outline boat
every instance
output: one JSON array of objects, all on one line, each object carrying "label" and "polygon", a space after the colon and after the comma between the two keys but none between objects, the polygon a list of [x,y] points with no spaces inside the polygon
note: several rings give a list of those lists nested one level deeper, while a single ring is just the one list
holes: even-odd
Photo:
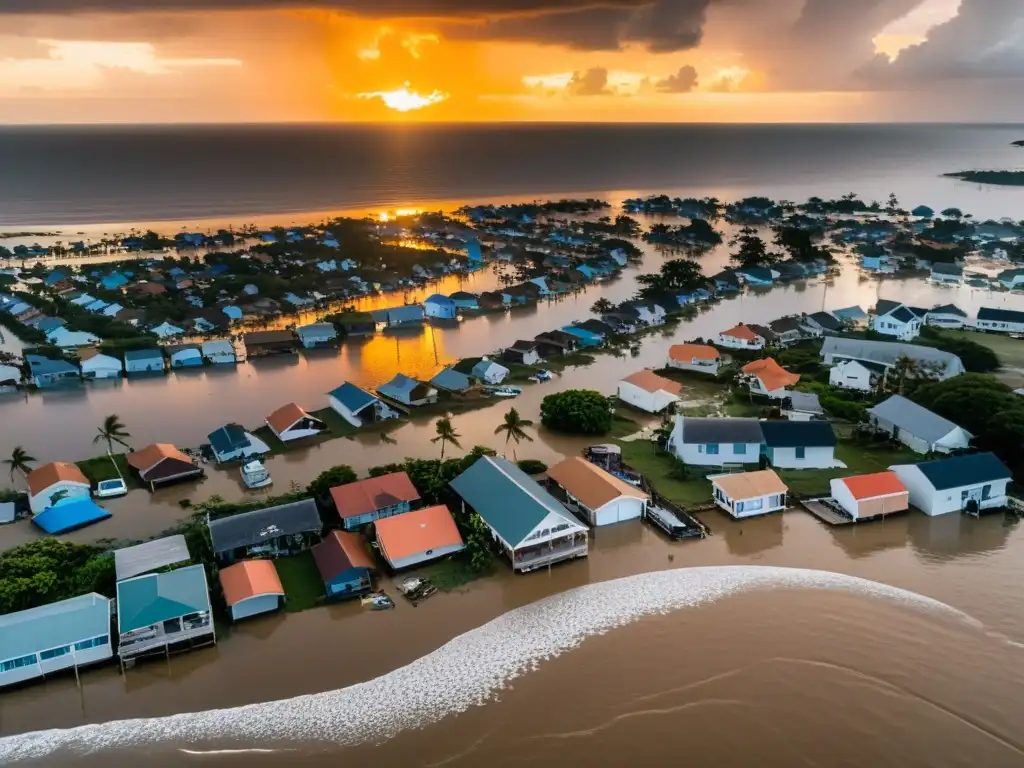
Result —
[{"label": "boat", "polygon": [[539,371],[528,379],[531,381],[534,382],[543,382],[551,380],[553,378],[553,374],[549,370],[544,369]]},{"label": "boat", "polygon": [[501,397],[517,397],[522,393],[522,389],[517,387],[509,386],[499,386],[491,389],[489,393],[494,396]]},{"label": "boat", "polygon": [[428,580],[415,577],[411,577],[402,582],[398,587],[399,591],[408,599],[415,604],[417,602],[425,599],[436,592],[436,587]]},{"label": "boat", "polygon": [[386,593],[378,592],[366,596],[361,599],[361,605],[372,610],[384,610],[391,609],[395,607],[394,603]]},{"label": "boat", "polygon": [[240,471],[243,483],[248,489],[255,489],[269,486],[273,481],[268,471],[263,464],[258,458],[254,458],[243,464]]}]

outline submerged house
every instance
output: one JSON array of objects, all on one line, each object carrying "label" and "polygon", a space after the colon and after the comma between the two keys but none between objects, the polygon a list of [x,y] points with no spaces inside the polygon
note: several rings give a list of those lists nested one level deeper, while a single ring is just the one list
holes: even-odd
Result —
[{"label": "submerged house", "polygon": [[330,492],[332,502],[345,530],[353,530],[382,519],[399,515],[409,512],[420,502],[420,495],[406,472],[396,472],[380,476],[367,478],[332,488]]},{"label": "submerged house", "polygon": [[233,346],[230,341],[222,340],[208,341],[202,344],[202,353],[204,358],[212,364],[237,364],[237,357]]},{"label": "submerged house", "polygon": [[588,556],[588,529],[539,484],[507,460],[499,457],[483,456],[450,484],[468,506],[472,507],[483,521],[509,560],[514,571],[525,572],[566,560]]},{"label": "submerged house", "polygon": [[455,319],[457,315],[457,306],[455,301],[450,297],[439,294],[434,294],[426,299],[423,303],[424,312],[426,317],[438,319]]},{"label": "submerged house", "polygon": [[243,334],[243,340],[249,357],[259,357],[280,354],[289,354],[297,352],[299,341],[291,330],[276,330],[274,331],[260,331]]},{"label": "submerged house", "polygon": [[465,545],[449,509],[443,505],[438,505],[379,520],[375,525],[375,534],[380,553],[395,571],[416,566],[462,551]]},{"label": "submerged house", "polygon": [[82,379],[91,380],[121,378],[124,372],[124,364],[120,359],[100,353],[96,348],[85,348],[78,352],[81,369]]},{"label": "submerged house", "polygon": [[783,510],[787,505],[788,488],[773,470],[768,470],[720,475],[711,477],[714,502],[732,517],[739,519],[761,515]]},{"label": "submerged house", "polygon": [[338,333],[333,323],[324,323],[316,323],[298,327],[296,332],[303,347],[309,349],[333,346],[338,340]]},{"label": "submerged house", "polygon": [[339,387],[331,391],[328,395],[329,404],[333,410],[354,426],[359,427],[372,423],[399,418],[400,412],[389,406],[377,397],[349,382],[346,382]]},{"label": "submerged house", "polygon": [[32,522],[48,534],[57,535],[73,531],[111,517],[110,513],[98,505],[88,496],[76,496],[67,498],[60,498],[52,502],[52,504],[33,516]]},{"label": "submerged house", "polygon": [[832,479],[830,483],[831,495],[837,505],[854,520],[859,521],[877,518],[906,511],[909,505],[909,493],[894,471],[883,472]]},{"label": "submerged house", "polygon": [[125,361],[125,368],[127,375],[146,373],[165,373],[166,367],[165,359],[161,351],[155,347],[150,349],[132,350],[126,351],[124,355]]},{"label": "submerged house", "polygon": [[152,444],[142,449],[131,453],[126,458],[130,467],[136,471],[141,481],[153,490],[157,487],[185,480],[199,479],[204,473],[202,468],[172,444]]},{"label": "submerged house", "polygon": [[267,424],[276,437],[284,443],[309,437],[314,437],[328,431],[327,425],[321,420],[309,414],[295,403],[290,403],[276,410],[265,419]]},{"label": "submerged house", "polygon": [[458,394],[464,393],[470,390],[472,386],[472,382],[468,376],[452,368],[445,368],[434,376],[430,381],[430,384],[439,389]]},{"label": "submerged house", "polygon": [[376,310],[370,313],[379,330],[396,329],[411,327],[415,327],[422,324],[425,316],[423,307],[416,305],[405,305],[405,306]]},{"label": "submerged house", "polygon": [[1007,487],[1012,478],[1010,470],[992,453],[976,453],[914,464],[889,466],[908,490],[910,504],[930,516],[934,516],[963,511],[979,515],[983,510],[1004,507],[1007,502]]},{"label": "submerged house", "polygon": [[79,380],[81,373],[79,369],[63,359],[57,360],[33,354],[27,354],[23,357],[29,368],[29,378],[34,385],[40,388],[44,388]]},{"label": "submerged house", "polygon": [[510,373],[509,369],[485,357],[475,364],[471,371],[471,375],[480,380],[486,384],[495,385],[501,384]]},{"label": "submerged house", "polygon": [[319,535],[323,527],[315,502],[311,499],[304,499],[296,502],[259,509],[207,521],[212,549],[219,562],[226,563],[253,557],[275,557],[293,554],[306,550]]},{"label": "submerged house", "polygon": [[165,350],[170,361],[171,368],[196,367],[201,367],[204,363],[203,355],[199,347],[193,344],[184,344],[180,345],[167,346]]},{"label": "submerged house", "polygon": [[26,478],[30,509],[35,515],[62,499],[89,498],[91,486],[89,481],[76,464],[62,462],[54,462],[41,466],[29,472]]},{"label": "submerged house", "polygon": [[503,360],[510,363],[526,365],[536,365],[541,362],[541,357],[539,353],[537,341],[519,340],[503,351]]},{"label": "submerged house", "polygon": [[153,653],[168,654],[171,648],[193,647],[215,643],[216,639],[205,569],[203,565],[193,565],[167,572],[146,574],[119,581],[116,588],[117,602],[118,655],[125,660]]},{"label": "submerged house", "polygon": [[218,463],[222,463],[270,453],[269,446],[239,425],[230,422],[207,436],[212,456]]},{"label": "submerged house", "polygon": [[218,575],[225,601],[234,621],[278,610],[283,604],[285,593],[273,561],[264,559],[242,561],[219,570]]},{"label": "submerged house", "polygon": [[436,403],[438,398],[438,391],[430,385],[399,373],[390,381],[377,387],[378,394],[409,407],[416,407]]},{"label": "submerged house", "polygon": [[335,530],[330,532],[322,541],[311,549],[318,570],[324,583],[325,594],[328,599],[336,599],[364,594],[372,590],[372,576],[375,569],[374,561],[366,546],[365,540],[359,534]]}]

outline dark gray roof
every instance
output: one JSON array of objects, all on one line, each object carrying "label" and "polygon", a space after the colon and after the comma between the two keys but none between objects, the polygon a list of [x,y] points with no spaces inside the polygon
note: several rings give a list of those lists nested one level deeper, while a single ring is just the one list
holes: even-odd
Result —
[{"label": "dark gray roof", "polygon": [[792,410],[801,411],[807,413],[822,413],[823,411],[817,394],[793,391],[788,395]]},{"label": "dark gray roof", "polygon": [[839,330],[841,327],[841,323],[838,319],[828,312],[821,311],[810,314],[808,317],[824,329],[831,330]]},{"label": "dark gray roof", "polygon": [[938,314],[949,314],[961,317],[967,317],[967,314],[956,306],[951,304],[937,306],[928,311],[929,313]]},{"label": "dark gray roof", "polygon": [[836,445],[836,438],[831,426],[827,421],[795,421],[781,420],[760,422],[765,445],[769,447],[827,447]]},{"label": "dark gray roof", "polygon": [[446,368],[434,376],[429,382],[436,387],[447,390],[457,392],[462,392],[468,390],[471,386],[471,382],[468,376],[451,368]]},{"label": "dark gray roof", "polygon": [[747,324],[747,327],[754,331],[759,336],[769,342],[776,341],[779,335],[767,327],[755,324]]},{"label": "dark gray roof", "polygon": [[901,306],[887,314],[888,316],[903,323],[908,323],[918,318],[913,311],[904,306]]},{"label": "dark gray roof", "polygon": [[753,443],[760,444],[762,440],[762,433],[759,421],[755,419],[733,418],[708,418],[682,417],[682,440],[686,444],[735,443]]},{"label": "dark gray roof", "polygon": [[932,264],[931,271],[934,273],[953,276],[961,276],[963,273],[963,268],[954,263],[942,262],[937,262]]},{"label": "dark gray roof", "polygon": [[779,334],[785,333],[789,331],[798,331],[802,329],[802,318],[794,316],[790,316],[777,319],[769,323],[769,328],[773,331]]},{"label": "dark gray roof", "polygon": [[872,362],[890,366],[903,356],[919,362],[943,366],[946,378],[965,372],[962,362],[956,355],[933,348],[906,343],[868,340],[844,337],[825,337],[822,349],[822,355],[828,363],[836,359],[853,359]]},{"label": "dark gray roof", "polygon": [[895,395],[867,410],[871,415],[895,425],[904,431],[929,443],[934,443],[958,428],[958,425],[899,395]]},{"label": "dark gray roof", "polygon": [[879,299],[874,310],[875,314],[881,316],[890,313],[902,304],[901,302],[893,301],[891,300]]},{"label": "dark gray roof", "polygon": [[983,307],[978,310],[977,319],[991,321],[1013,323],[1024,323],[1024,312],[1003,309],[999,309]]},{"label": "dark gray roof", "polygon": [[994,454],[986,452],[959,456],[921,463],[916,465],[937,491],[1012,478],[1011,472]]},{"label": "dark gray roof", "polygon": [[252,511],[210,521],[209,527],[213,551],[217,554],[257,544],[280,536],[311,532],[320,532],[323,526],[315,502],[311,499],[305,499],[297,502]]}]

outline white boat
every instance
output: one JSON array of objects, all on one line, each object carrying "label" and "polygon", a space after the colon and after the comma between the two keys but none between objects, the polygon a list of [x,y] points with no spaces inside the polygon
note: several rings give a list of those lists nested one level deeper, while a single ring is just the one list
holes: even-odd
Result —
[{"label": "white boat", "polygon": [[499,386],[490,390],[490,394],[499,397],[517,397],[522,393],[522,389],[517,387],[507,386]]},{"label": "white boat", "polygon": [[553,374],[549,371],[545,369],[546,370],[541,370],[532,376],[531,376],[529,380],[538,383],[548,381],[553,378]]},{"label": "white boat", "polygon": [[273,481],[268,471],[259,459],[252,459],[242,465],[240,472],[244,485],[250,489],[262,488],[270,485]]}]

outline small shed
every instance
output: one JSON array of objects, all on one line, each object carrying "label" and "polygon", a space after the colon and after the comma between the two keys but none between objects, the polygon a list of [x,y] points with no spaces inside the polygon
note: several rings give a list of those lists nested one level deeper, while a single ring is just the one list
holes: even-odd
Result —
[{"label": "small shed", "polygon": [[141,481],[149,486],[151,491],[160,486],[184,480],[197,479],[203,475],[203,469],[172,444],[152,444],[142,449],[131,453],[127,457],[127,462],[138,474]]},{"label": "small shed", "polygon": [[291,330],[277,330],[275,331],[260,331],[247,333],[242,336],[249,357],[258,357],[279,354],[295,353],[298,348],[298,339]]},{"label": "small shed", "polygon": [[530,340],[519,340],[503,351],[503,359],[507,362],[525,365],[537,365],[541,360],[537,342]]},{"label": "small shed", "polygon": [[788,488],[772,469],[758,471],[711,476],[714,502],[732,517],[739,519],[761,515],[786,509]]},{"label": "small shed", "polygon": [[120,581],[173,565],[189,562],[191,558],[184,535],[178,534],[162,538],[151,540],[137,545],[121,548],[114,551],[116,579]]},{"label": "small shed", "polygon": [[234,621],[280,609],[285,594],[273,560],[260,559],[243,561],[219,570],[218,574],[225,600]]},{"label": "small shed", "polygon": [[483,358],[472,367],[471,375],[487,384],[494,385],[501,384],[510,373],[509,369],[487,358]]},{"label": "small shed", "polygon": [[263,455],[270,452],[270,447],[236,423],[231,423],[223,426],[208,436],[210,451],[217,462],[221,463],[249,457],[255,455]]},{"label": "small shed", "polygon": [[440,319],[455,319],[457,314],[457,307],[455,302],[452,298],[439,294],[434,294],[426,299],[423,304],[426,317]]},{"label": "small shed", "polygon": [[124,371],[124,364],[120,359],[100,353],[96,348],[86,348],[78,351],[78,355],[83,379],[99,379],[120,378]]},{"label": "small shed", "polygon": [[679,401],[684,387],[679,383],[661,376],[649,370],[641,370],[626,377],[618,383],[617,392],[618,399],[632,406],[649,413],[659,413],[672,406]]},{"label": "small shed", "polygon": [[419,381],[403,374],[399,373],[390,381],[377,388],[377,393],[409,407],[417,407],[438,402],[438,391],[428,384]]},{"label": "small shed", "polygon": [[237,363],[237,357],[233,346],[230,341],[222,340],[206,341],[202,345],[202,349],[203,357],[212,364],[233,364]]},{"label": "small shed", "polygon": [[909,505],[909,492],[893,471],[882,472],[835,479],[830,480],[831,494],[837,504],[855,520],[871,519],[905,511]]},{"label": "small shed", "polygon": [[649,498],[647,494],[581,457],[569,457],[548,469],[547,475],[564,490],[568,498],[568,506],[592,526],[601,526],[642,517]]},{"label": "small shed", "polygon": [[308,349],[332,346],[338,341],[338,331],[332,323],[315,323],[310,325],[300,326],[295,330],[303,347]]},{"label": "small shed", "polygon": [[125,370],[128,375],[146,373],[165,373],[165,358],[159,349],[155,348],[150,349],[132,350],[125,352]]},{"label": "small shed", "polygon": [[378,398],[350,382],[345,383],[328,393],[328,401],[332,409],[352,425],[358,427],[368,424],[398,418],[401,414]]},{"label": "small shed", "polygon": [[472,387],[472,383],[468,376],[452,368],[446,368],[434,376],[430,381],[430,384],[439,389],[454,393],[463,393],[468,391]]},{"label": "small shed", "polygon": [[393,569],[398,570],[415,566],[462,551],[465,545],[449,509],[442,504],[379,520],[374,527],[381,553]]},{"label": "small shed", "polygon": [[325,587],[325,593],[328,598],[339,598],[364,594],[372,589],[372,573],[375,569],[373,560],[367,549],[365,540],[359,534],[335,530],[329,533],[322,542],[312,548],[312,553]]},{"label": "small shed", "polygon": [[195,367],[203,365],[203,356],[199,347],[193,344],[169,345],[165,349],[172,368]]},{"label": "small shed", "polygon": [[266,418],[266,423],[274,434],[283,442],[288,442],[318,435],[328,431],[327,425],[319,419],[312,416],[295,403],[290,403],[276,410]]}]

